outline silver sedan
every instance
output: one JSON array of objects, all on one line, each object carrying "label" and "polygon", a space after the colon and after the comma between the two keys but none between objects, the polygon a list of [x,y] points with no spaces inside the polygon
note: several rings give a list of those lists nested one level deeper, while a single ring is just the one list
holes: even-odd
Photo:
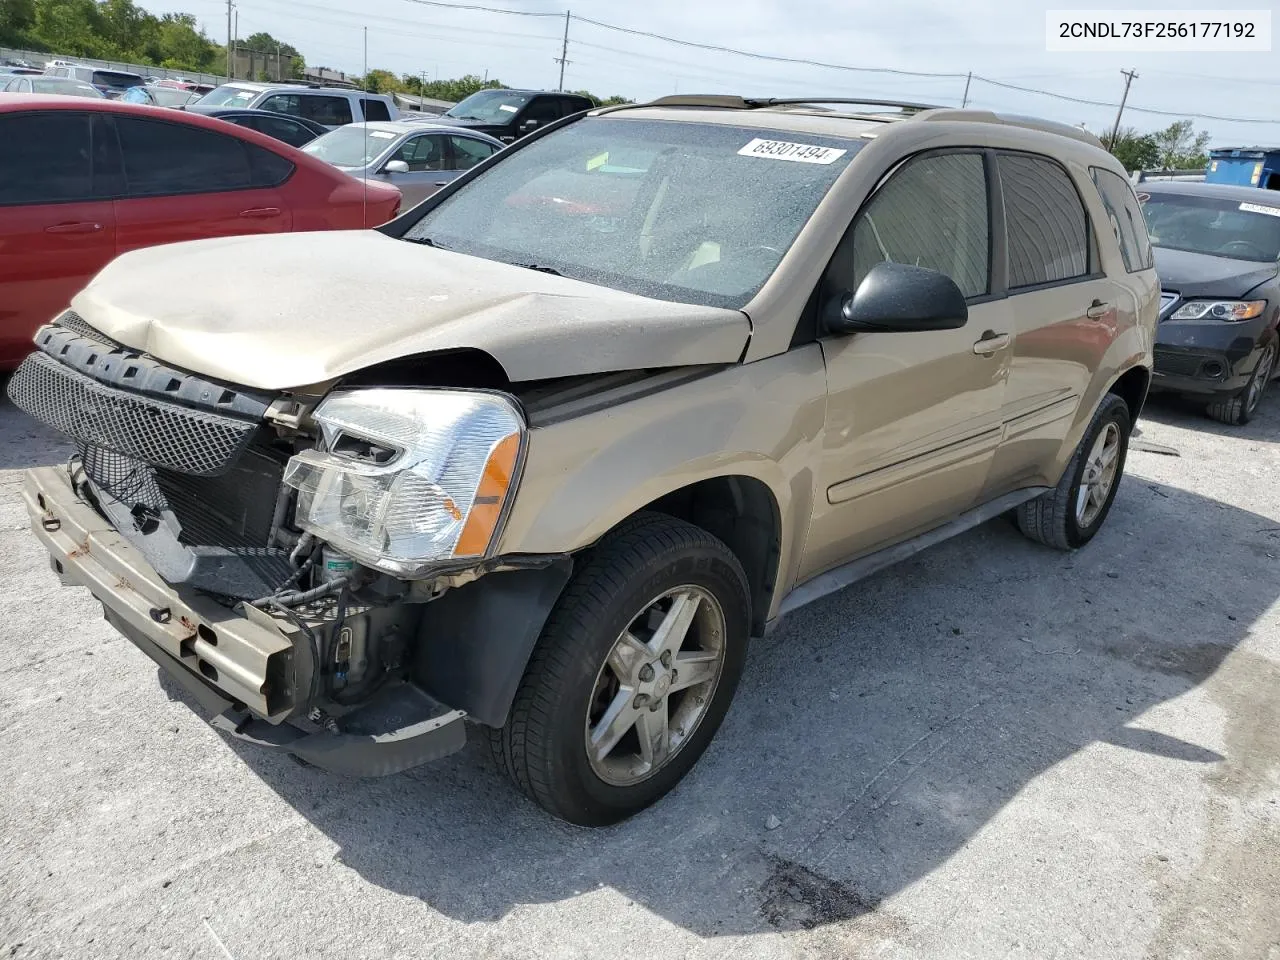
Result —
[{"label": "silver sedan", "polygon": [[464,172],[503,148],[501,141],[482,133],[463,130],[456,126],[416,121],[386,121],[348,124],[319,137],[300,148],[358,178],[378,179],[398,187],[403,195],[402,210],[414,206]]}]

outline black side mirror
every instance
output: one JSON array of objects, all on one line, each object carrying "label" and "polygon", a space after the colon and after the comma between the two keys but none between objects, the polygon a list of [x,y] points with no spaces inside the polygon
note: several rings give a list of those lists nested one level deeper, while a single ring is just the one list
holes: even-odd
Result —
[{"label": "black side mirror", "polygon": [[527,133],[537,128],[539,122],[535,119],[526,119],[519,124],[519,131],[522,133]]},{"label": "black side mirror", "polygon": [[860,331],[929,331],[961,328],[967,321],[967,306],[963,292],[951,278],[937,271],[912,265],[883,262],[873,267],[852,294],[848,294],[828,308],[826,322],[828,331],[834,333],[852,333]]}]

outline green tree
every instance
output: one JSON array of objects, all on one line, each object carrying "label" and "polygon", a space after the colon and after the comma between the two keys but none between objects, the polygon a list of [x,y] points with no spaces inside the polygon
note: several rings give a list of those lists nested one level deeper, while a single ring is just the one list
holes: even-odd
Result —
[{"label": "green tree", "polygon": [[457,79],[429,81],[421,88],[423,96],[457,103],[481,89],[500,89],[507,86],[497,79],[486,81],[478,75],[469,74]]},{"label": "green tree", "polygon": [[1138,134],[1133,128],[1120,128],[1110,149],[1127,171],[1156,168],[1160,163],[1160,151],[1152,134]]},{"label": "green tree", "polygon": [[1195,133],[1193,120],[1186,119],[1174,122],[1169,127],[1151,134],[1159,152],[1159,165],[1167,169],[1199,169],[1208,165],[1207,150],[1210,136],[1207,132]]},{"label": "green tree", "polygon": [[29,42],[28,31],[35,23],[35,0],[0,0],[0,43],[11,46],[21,46]]}]

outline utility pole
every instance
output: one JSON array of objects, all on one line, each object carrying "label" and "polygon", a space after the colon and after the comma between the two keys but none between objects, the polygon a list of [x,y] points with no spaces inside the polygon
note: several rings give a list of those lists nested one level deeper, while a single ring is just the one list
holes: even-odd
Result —
[{"label": "utility pole", "polygon": [[282,68],[281,45],[277,43],[276,81],[282,81]]},{"label": "utility pole", "polygon": [[[238,6],[234,13],[233,44],[233,50],[238,53]],[[253,79],[252,68],[252,57],[250,57],[250,66],[248,79]]]},{"label": "utility pole", "polygon": [[970,71],[967,76],[962,102],[962,109],[967,106],[969,91],[972,78],[972,74]]},{"label": "utility pole", "polygon": [[1126,82],[1124,92],[1120,103],[1110,139],[1108,149],[1114,149],[1118,135],[1118,132],[1122,114],[1130,87],[1132,81],[1138,77],[1137,71],[1129,70],[1122,70],[1121,72],[1126,78]]},{"label": "utility pole", "polygon": [[232,18],[233,4],[232,0],[227,0],[227,41],[226,45],[227,61],[227,79],[233,79],[233,73]]},{"label": "utility pole", "polygon": [[558,60],[560,67],[558,90],[563,92],[564,86],[564,78],[565,66],[567,62],[567,48],[570,20],[570,11],[566,9],[565,20],[565,24],[561,56]]}]

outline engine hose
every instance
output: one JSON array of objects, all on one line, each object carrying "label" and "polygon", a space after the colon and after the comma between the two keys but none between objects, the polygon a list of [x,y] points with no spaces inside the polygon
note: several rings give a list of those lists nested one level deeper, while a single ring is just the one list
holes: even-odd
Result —
[{"label": "engine hose", "polygon": [[269,604],[276,605],[295,606],[299,604],[329,596],[342,591],[349,583],[349,577],[340,577],[307,591],[284,594],[279,593],[253,601],[251,605],[259,607]]},{"label": "engine hose", "polygon": [[300,537],[297,543],[289,555],[289,561],[291,565],[297,566],[300,558],[307,550],[311,548],[314,538],[312,534],[304,532]]}]

